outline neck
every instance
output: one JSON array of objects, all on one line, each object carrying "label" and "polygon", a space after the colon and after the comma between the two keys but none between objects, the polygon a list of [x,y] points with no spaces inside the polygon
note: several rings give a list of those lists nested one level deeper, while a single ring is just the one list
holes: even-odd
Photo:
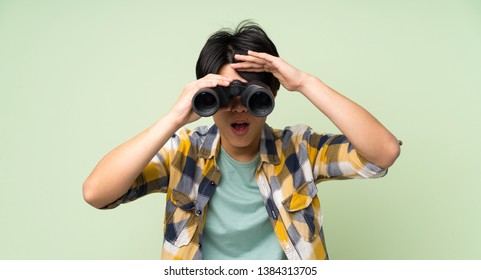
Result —
[{"label": "neck", "polygon": [[256,145],[252,145],[245,147],[236,147],[227,143],[225,145],[221,138],[221,144],[224,151],[228,153],[231,157],[237,161],[242,162],[249,162],[255,159],[255,158],[259,152],[259,150],[260,142],[255,142],[257,143]]}]

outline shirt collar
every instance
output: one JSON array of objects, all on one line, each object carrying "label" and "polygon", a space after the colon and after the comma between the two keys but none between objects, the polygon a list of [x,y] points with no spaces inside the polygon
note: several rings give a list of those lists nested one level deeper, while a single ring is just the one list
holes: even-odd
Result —
[{"label": "shirt collar", "polygon": [[262,162],[264,162],[276,165],[280,163],[280,159],[278,154],[278,150],[276,147],[276,140],[273,133],[272,129],[266,124],[265,123],[261,138],[260,145],[260,158]]},{"label": "shirt collar", "polygon": [[200,148],[200,156],[206,159],[210,159],[216,157],[216,155],[218,155],[220,147],[220,133],[216,125],[212,125],[207,132],[204,140]]},{"label": "shirt collar", "polygon": [[[265,162],[276,165],[280,163],[280,159],[276,147],[276,143],[274,135],[271,128],[266,124],[264,124],[264,128],[262,132],[260,143],[260,158],[261,162]],[[206,159],[217,158],[220,150],[220,133],[216,125],[214,124],[208,130],[204,141],[201,146],[200,151],[200,156]]]}]

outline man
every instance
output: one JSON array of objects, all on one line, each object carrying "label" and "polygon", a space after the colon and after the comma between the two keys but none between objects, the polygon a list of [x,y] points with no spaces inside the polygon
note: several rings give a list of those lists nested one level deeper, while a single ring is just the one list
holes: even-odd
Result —
[{"label": "man", "polygon": [[[200,54],[196,67],[198,80],[186,85],[173,107],[153,125],[106,155],[95,168],[84,183],[83,190],[85,200],[96,208],[112,208],[153,192],[167,192],[162,259],[328,259],[322,227],[322,218],[316,184],[326,180],[352,178],[370,178],[384,176],[388,167],[394,163],[400,152],[398,140],[365,109],[330,88],[317,78],[292,66],[280,58],[275,46],[260,27],[249,22],[242,22],[236,30],[221,30],[210,37]],[[256,80],[265,83],[275,95],[281,85],[289,91],[302,94],[340,129],[341,135],[320,134],[312,132],[309,127],[302,125],[287,127],[283,130],[273,129],[266,124],[266,116],[254,116],[237,97],[231,99],[228,105],[219,109],[213,116],[215,125],[191,130],[180,128],[201,118],[192,109],[192,98],[200,89],[220,87],[228,88],[235,79],[244,83]]]}]

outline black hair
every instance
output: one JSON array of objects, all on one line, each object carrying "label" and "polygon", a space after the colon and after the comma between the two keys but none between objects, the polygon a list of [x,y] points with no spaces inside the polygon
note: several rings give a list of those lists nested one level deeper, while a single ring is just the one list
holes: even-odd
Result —
[{"label": "black hair", "polygon": [[[196,66],[196,75],[198,80],[210,73],[217,74],[223,65],[236,62],[234,54],[247,54],[248,50],[267,53],[274,56],[279,56],[276,48],[274,44],[260,26],[250,21],[242,21],[235,30],[231,29],[222,29],[210,36],[200,53]],[[279,80],[271,73],[265,72],[244,72],[238,71],[239,75],[248,81],[258,80],[269,86],[275,96],[280,86]]]}]

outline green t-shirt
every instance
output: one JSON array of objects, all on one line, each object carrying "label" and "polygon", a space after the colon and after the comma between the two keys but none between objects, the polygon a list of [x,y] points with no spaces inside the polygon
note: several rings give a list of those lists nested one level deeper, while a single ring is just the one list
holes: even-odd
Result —
[{"label": "green t-shirt", "polygon": [[218,160],[218,164],[222,175],[220,183],[210,200],[206,222],[202,237],[202,247],[203,259],[287,259],[274,232],[273,227],[269,220],[255,177],[256,170],[259,164],[259,155],[252,162],[238,162],[231,157],[221,148]]}]

